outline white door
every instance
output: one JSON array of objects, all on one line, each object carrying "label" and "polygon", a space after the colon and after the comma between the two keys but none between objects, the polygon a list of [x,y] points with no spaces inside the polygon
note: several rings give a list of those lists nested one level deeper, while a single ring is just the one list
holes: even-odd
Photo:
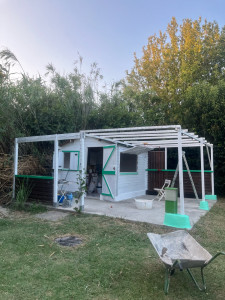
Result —
[{"label": "white door", "polygon": [[104,146],[103,149],[103,161],[102,180],[102,195],[111,197],[113,199],[115,198],[116,192],[116,145],[111,145],[109,146]]}]

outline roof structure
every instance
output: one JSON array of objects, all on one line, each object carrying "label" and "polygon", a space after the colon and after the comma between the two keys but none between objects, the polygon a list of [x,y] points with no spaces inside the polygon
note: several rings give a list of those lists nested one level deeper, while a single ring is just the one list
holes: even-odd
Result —
[{"label": "roof structure", "polygon": [[181,131],[181,141],[182,147],[200,147],[202,143],[204,145],[211,146],[211,144],[207,142],[205,138],[197,137],[199,136],[185,129],[181,129],[181,125],[171,125],[167,126],[157,126],[139,127],[123,128],[109,129],[95,130],[85,131],[85,135],[88,136],[110,141],[116,143],[121,143],[127,146],[138,147],[139,149],[144,148],[149,148],[149,150],[156,148],[174,148],[178,147],[178,131]]},{"label": "roof structure", "polygon": [[[122,144],[130,148],[133,147],[140,149],[140,153],[147,149],[150,150],[157,148],[178,148],[178,132],[181,132],[181,141],[182,147],[199,147],[202,145],[213,146],[204,139],[206,138],[200,137],[192,132],[190,132],[186,129],[182,129],[180,125],[169,125],[167,126],[157,126],[135,127],[121,128],[109,129],[85,130],[80,132],[84,132],[86,137],[91,137],[110,142],[115,143]],[[66,134],[48,135],[40,136],[36,136],[17,138],[18,143],[34,142],[45,141],[53,141],[57,138],[59,140],[80,139],[80,133],[68,133]]]}]

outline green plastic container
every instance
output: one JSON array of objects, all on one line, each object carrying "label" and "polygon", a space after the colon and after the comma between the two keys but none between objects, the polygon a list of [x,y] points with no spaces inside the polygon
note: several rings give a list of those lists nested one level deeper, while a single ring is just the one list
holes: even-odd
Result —
[{"label": "green plastic container", "polygon": [[165,188],[165,212],[168,213],[173,214],[177,214],[177,210],[178,204],[177,200],[178,196],[178,189],[176,188]]}]

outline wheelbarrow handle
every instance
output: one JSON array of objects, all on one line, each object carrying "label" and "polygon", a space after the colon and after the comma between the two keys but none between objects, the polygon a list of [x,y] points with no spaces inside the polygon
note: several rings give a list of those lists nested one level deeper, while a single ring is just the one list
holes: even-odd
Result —
[{"label": "wheelbarrow handle", "polygon": [[225,255],[225,252],[219,252],[213,256],[205,265],[201,267],[201,271],[202,283],[202,287],[198,284],[190,269],[188,267],[187,270],[188,272],[193,281],[200,291],[206,291],[206,285],[203,272],[204,268],[216,258],[220,255]]},{"label": "wheelbarrow handle", "polygon": [[225,255],[225,252],[219,252],[213,256],[206,264],[204,267],[205,267],[218,257],[220,255]]}]

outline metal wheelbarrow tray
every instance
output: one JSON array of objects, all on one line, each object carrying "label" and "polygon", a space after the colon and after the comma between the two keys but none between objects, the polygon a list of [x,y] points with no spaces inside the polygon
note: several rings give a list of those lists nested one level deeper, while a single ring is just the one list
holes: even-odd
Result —
[{"label": "metal wheelbarrow tray", "polygon": [[[162,234],[162,235],[150,233],[147,234],[152,244],[160,258],[164,263],[166,268],[165,283],[164,290],[167,295],[169,289],[170,277],[175,271],[176,268],[181,270],[186,269],[195,284],[199,290],[204,291],[206,290],[206,286],[204,278],[203,269],[210,263],[218,256],[222,254],[225,255],[225,252],[220,252],[213,256],[198,243],[187,231],[183,230],[180,230],[166,234]],[[201,268],[202,287],[198,284],[190,269],[193,268],[197,268]]]}]

